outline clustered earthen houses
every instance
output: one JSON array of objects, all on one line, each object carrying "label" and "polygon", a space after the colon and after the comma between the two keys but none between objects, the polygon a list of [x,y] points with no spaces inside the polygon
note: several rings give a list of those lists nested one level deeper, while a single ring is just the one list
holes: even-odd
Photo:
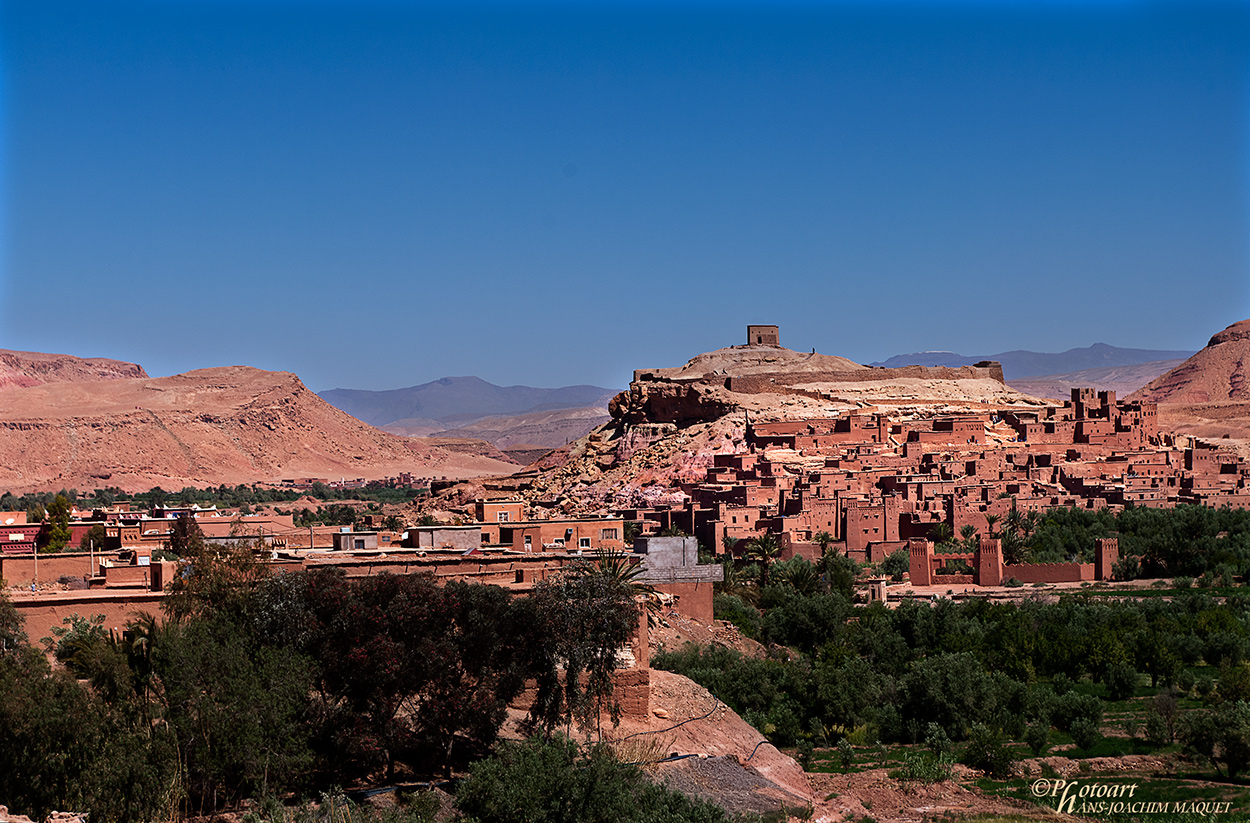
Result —
[{"label": "clustered earthen houses", "polygon": [[[520,593],[599,550],[629,553],[644,570],[641,580],[655,587],[674,611],[708,622],[712,620],[712,584],[721,577],[720,565],[699,565],[695,541],[646,536],[627,545],[620,516],[527,520],[521,500],[479,500],[476,505],[477,522],[408,527],[403,533],[380,530],[377,515],[365,516],[368,528],[296,527],[290,514],[249,514],[198,507],[159,507],[133,512],[127,504],[73,514],[71,546],[93,525],[104,525],[106,539],[88,550],[40,554],[33,547],[44,524],[27,524],[24,512],[0,513],[0,536],[14,535],[0,546],[0,578],[23,590],[13,600],[27,619],[27,634],[38,639],[71,614],[103,614],[108,628],[120,629],[137,610],[158,611],[163,590],[177,572],[177,562],[152,559],[156,551],[167,547],[178,516],[193,516],[208,542],[227,542],[245,539],[268,551],[272,570],[280,573],[327,566],[342,569],[348,577],[429,572],[439,579],[488,583]],[[66,579],[78,582],[69,592],[47,584]]]},{"label": "clustered earthen houses", "polygon": [[1120,509],[1125,506],[1169,507],[1182,503],[1216,507],[1250,508],[1250,467],[1233,452],[1159,433],[1155,404],[1117,401],[1114,393],[1075,388],[1070,402],[1042,409],[992,411],[903,420],[863,408],[835,418],[748,424],[746,453],[716,455],[703,482],[682,486],[688,501],[679,507],[617,511],[624,518],[645,521],[648,532],[674,528],[695,535],[703,545],[721,550],[726,543],[768,534],[777,536],[789,554],[816,554],[815,537],[823,532],[833,537],[831,548],[859,560],[878,561],[916,539],[924,540],[936,524],[947,523],[956,535],[967,524],[985,534],[988,514],[1002,519],[1014,505],[1022,513],[1065,507]]}]

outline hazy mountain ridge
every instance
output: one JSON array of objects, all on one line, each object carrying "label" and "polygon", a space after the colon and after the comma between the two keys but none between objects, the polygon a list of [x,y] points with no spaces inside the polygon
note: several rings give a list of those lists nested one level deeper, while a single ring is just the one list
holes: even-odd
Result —
[{"label": "hazy mountain ridge", "polygon": [[520,385],[502,387],[470,375],[466,377],[449,377],[410,387],[383,391],[336,389],[319,392],[319,396],[337,408],[369,424],[380,427],[395,424],[411,427],[431,425],[431,421],[438,421],[443,429],[455,428],[488,418],[502,417],[573,408],[604,407],[616,392],[602,387],[579,385],[554,388],[538,388]]},{"label": "hazy mountain ridge", "polygon": [[1014,350],[995,354],[967,356],[952,352],[936,351],[895,355],[886,360],[869,364],[873,366],[895,368],[910,365],[955,367],[974,364],[983,360],[994,360],[1002,364],[1005,379],[1012,380],[1033,377],[1055,377],[1091,369],[1130,366],[1169,360],[1184,360],[1194,353],[1187,351],[1151,350],[1121,348],[1102,343],[1097,343],[1087,347],[1070,349],[1059,353],[1045,353],[1026,350]]},{"label": "hazy mountain ridge", "polygon": [[1100,391],[1111,390],[1123,397],[1131,393],[1184,362],[1180,358],[1125,366],[1117,366],[1082,370],[1066,374],[1048,375],[1010,380],[1009,385],[1024,393],[1062,401],[1070,399],[1070,389],[1091,387]]}]

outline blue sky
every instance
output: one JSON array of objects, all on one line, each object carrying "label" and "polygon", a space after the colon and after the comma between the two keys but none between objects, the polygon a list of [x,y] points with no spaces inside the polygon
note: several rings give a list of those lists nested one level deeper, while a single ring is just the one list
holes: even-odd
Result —
[{"label": "blue sky", "polygon": [[1250,6],[1228,3],[670,3],[88,2],[6,0],[0,10],[0,347],[132,359],[156,375],[234,363],[297,372],[311,388],[393,388],[468,373],[502,384],[623,386],[634,367],[676,365],[699,352],[742,341],[746,323],[780,323],[783,343],[867,362],[903,352],[939,349],[978,354],[1021,348],[1052,352],[1099,342],[1128,347],[1195,350],[1222,327],[1250,316],[1247,127],[1250,123]]}]

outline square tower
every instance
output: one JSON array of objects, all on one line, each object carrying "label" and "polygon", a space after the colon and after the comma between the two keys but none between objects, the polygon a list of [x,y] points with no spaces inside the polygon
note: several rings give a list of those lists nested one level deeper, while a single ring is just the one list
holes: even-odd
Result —
[{"label": "square tower", "polygon": [[747,345],[780,347],[779,338],[779,327],[776,325],[748,325],[747,330]]}]

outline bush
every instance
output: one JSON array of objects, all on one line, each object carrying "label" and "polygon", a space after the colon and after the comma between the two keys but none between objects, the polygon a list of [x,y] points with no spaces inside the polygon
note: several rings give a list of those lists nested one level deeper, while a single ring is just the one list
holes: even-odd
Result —
[{"label": "bush", "polygon": [[1103,680],[1109,699],[1113,701],[1120,701],[1132,696],[1136,689],[1139,674],[1128,663],[1117,663],[1109,666]]},{"label": "bush", "polygon": [[502,745],[496,755],[473,764],[470,775],[457,791],[458,806],[468,819],[496,823],[642,823],[646,821],[686,821],[709,823],[726,820],[722,810],[704,801],[691,799],[649,781],[637,767],[620,763],[606,746],[596,746],[588,756],[581,756],[574,742],[558,736],[549,741],[536,739]]},{"label": "bush", "polygon": [[882,574],[890,576],[893,581],[901,581],[904,574],[908,573],[910,568],[910,557],[907,549],[899,549],[885,558],[881,563],[880,570]]},{"label": "bush", "polygon": [[1009,577],[1007,580],[1003,581],[1002,586],[1010,588],[1015,588],[1022,587],[1025,583],[1014,577]]},{"label": "bush", "polygon": [[993,777],[1004,777],[1010,774],[1014,762],[1003,735],[980,723],[974,725],[969,735],[969,742],[962,757],[961,762],[972,768],[978,769]]},{"label": "bush", "polygon": [[736,595],[725,594],[721,593],[714,596],[713,601],[714,618],[727,621],[736,626],[743,635],[753,639],[758,638],[760,627],[760,616],[758,610]]},{"label": "bush", "polygon": [[1048,724],[1044,722],[1038,722],[1029,726],[1025,734],[1025,741],[1035,757],[1040,757],[1048,746],[1049,742],[1050,728]]},{"label": "bush", "polygon": [[1068,692],[1056,701],[1054,707],[1052,721],[1055,727],[1063,731],[1071,733],[1075,725],[1080,721],[1086,721],[1097,728],[1102,718],[1102,702],[1094,696],[1075,692]]},{"label": "bush", "polygon": [[1072,724],[1071,733],[1074,743],[1080,749],[1089,751],[1101,738],[1099,726],[1087,718],[1083,717],[1078,719]]},{"label": "bush", "polygon": [[951,778],[953,767],[953,759],[948,755],[934,755],[913,751],[902,754],[902,766],[897,770],[890,772],[890,777],[903,781],[929,783],[941,782]]}]

